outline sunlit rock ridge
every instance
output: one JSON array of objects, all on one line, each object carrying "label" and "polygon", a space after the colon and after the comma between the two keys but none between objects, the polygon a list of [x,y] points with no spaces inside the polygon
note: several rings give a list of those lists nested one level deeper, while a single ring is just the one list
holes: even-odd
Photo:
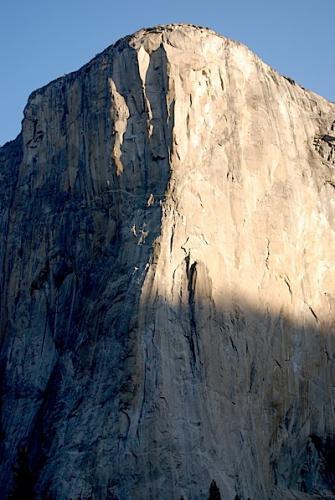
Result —
[{"label": "sunlit rock ridge", "polygon": [[335,105],[275,72],[247,48],[208,29],[187,25],[168,25],[142,30],[113,44],[78,71],[65,76],[32,93],[25,109],[21,135],[0,149],[0,198],[1,444],[0,449],[1,499],[198,500],[206,499],[241,500],[335,498],[334,371],[335,297]]}]

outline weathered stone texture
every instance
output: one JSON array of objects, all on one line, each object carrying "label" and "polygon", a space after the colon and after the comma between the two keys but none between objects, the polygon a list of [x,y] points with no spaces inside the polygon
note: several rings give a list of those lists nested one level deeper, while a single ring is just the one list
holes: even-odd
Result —
[{"label": "weathered stone texture", "polygon": [[335,284],[335,105],[279,75],[244,46],[204,29],[185,24],[143,30],[109,47],[79,71],[59,79],[32,94],[26,108],[20,137],[0,149],[1,367],[1,498],[65,499],[245,499],[335,498],[334,334]]}]

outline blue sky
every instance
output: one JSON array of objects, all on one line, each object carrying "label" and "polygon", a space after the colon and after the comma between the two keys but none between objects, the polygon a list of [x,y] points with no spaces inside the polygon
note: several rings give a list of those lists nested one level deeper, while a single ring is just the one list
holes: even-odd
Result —
[{"label": "blue sky", "polygon": [[193,0],[137,0],[116,1],[108,0],[1,0],[0,9],[0,144],[15,138],[20,129],[23,110],[30,92],[57,77],[77,69],[117,39],[142,27],[175,22],[186,22],[210,27],[222,34],[245,43],[266,62],[283,74],[293,78],[304,86],[335,102],[335,59],[334,55],[335,39],[334,19],[335,15],[335,0],[247,0],[205,0],[201,1]]}]

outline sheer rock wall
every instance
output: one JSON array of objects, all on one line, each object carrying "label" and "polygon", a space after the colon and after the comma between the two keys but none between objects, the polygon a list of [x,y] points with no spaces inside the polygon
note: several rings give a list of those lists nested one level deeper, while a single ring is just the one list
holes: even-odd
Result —
[{"label": "sheer rock wall", "polygon": [[246,47],[202,28],[186,25],[173,25],[143,30],[112,45],[78,71],[50,83],[29,97],[19,138],[0,149],[0,240],[1,410],[1,498],[74,499],[205,499],[219,491],[222,499],[333,498],[335,494],[334,378],[335,238],[335,105],[274,72]]}]

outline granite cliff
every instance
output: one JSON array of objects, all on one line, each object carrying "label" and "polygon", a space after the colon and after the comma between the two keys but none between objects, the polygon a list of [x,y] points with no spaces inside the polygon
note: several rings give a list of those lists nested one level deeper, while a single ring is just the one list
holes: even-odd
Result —
[{"label": "granite cliff", "polygon": [[110,46],[80,70],[63,77],[32,93],[25,109],[21,135],[0,149],[0,356],[1,390],[0,499],[88,499],[239,500],[335,498],[334,341],[335,323],[335,105],[275,72],[244,46],[206,29],[188,25],[168,25],[140,31]]}]

